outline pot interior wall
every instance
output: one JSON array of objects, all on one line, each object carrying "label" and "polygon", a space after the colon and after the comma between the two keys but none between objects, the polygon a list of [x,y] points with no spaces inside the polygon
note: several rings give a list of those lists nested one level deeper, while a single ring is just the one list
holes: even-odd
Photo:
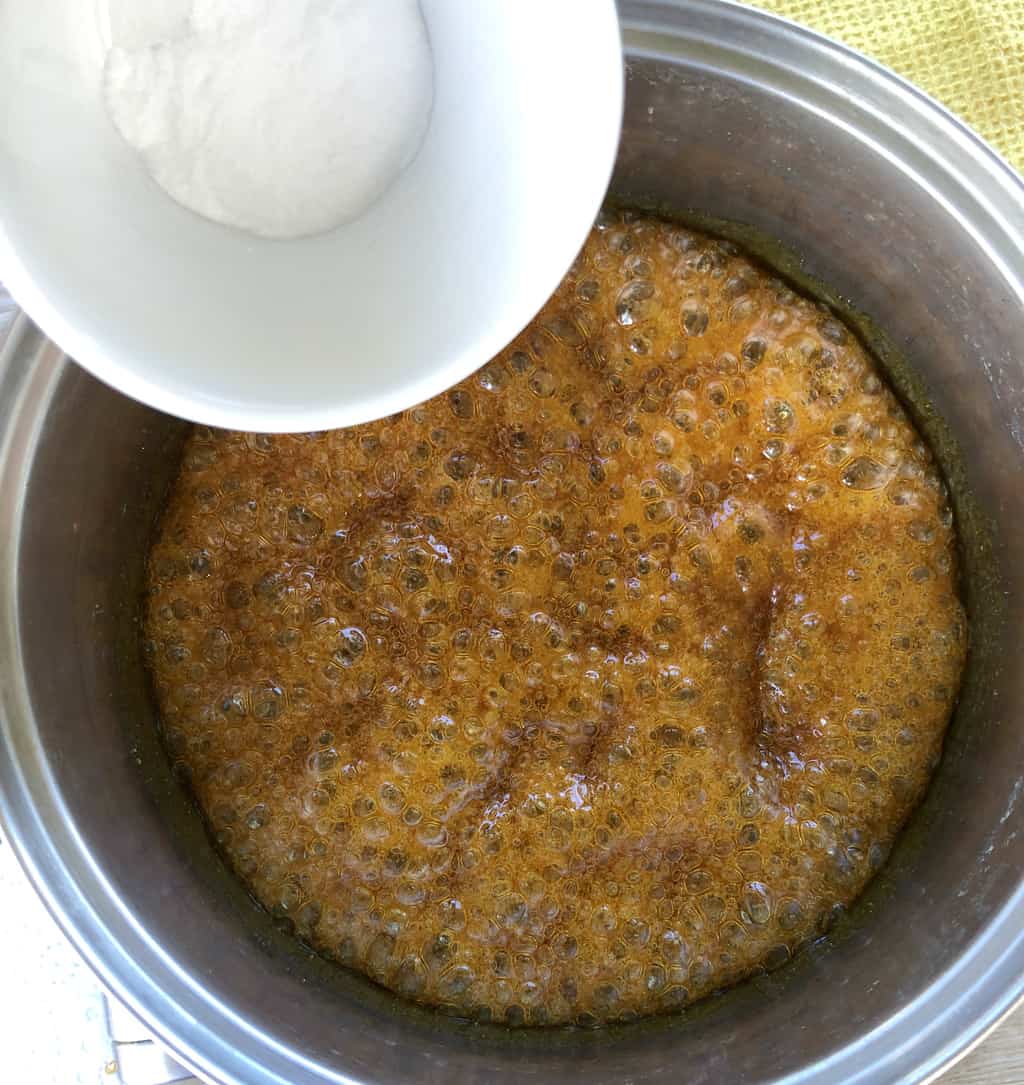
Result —
[{"label": "pot interior wall", "polygon": [[[68,364],[56,382],[27,488],[19,544],[19,614],[29,688],[50,770],[83,862],[98,866],[124,922],[137,924],[192,982],[189,1007],[199,1021],[216,1003],[289,1051],[275,1064],[282,1080],[331,1080],[331,1074],[384,1082],[547,1081],[584,1072],[589,1081],[767,1082],[828,1058],[841,1048],[890,1026],[894,1014],[961,967],[994,915],[1018,894],[1024,845],[1016,830],[1024,736],[1016,721],[1024,699],[1020,668],[1009,665],[1019,640],[1024,489],[1014,484],[1024,463],[1024,379],[1011,345],[1020,344],[1024,313],[953,210],[866,143],[860,143],[831,118],[795,108],[786,96],[694,64],[673,66],[635,53],[630,70],[625,138],[614,190],[619,199],[753,227],[746,239],[775,238],[793,257],[778,256],[793,276],[823,283],[884,332],[895,379],[936,447],[953,487],[962,530],[973,642],[968,682],[935,784],[887,868],[837,935],[792,965],[682,1015],[598,1033],[520,1032],[475,1028],[400,1004],[369,984],[319,960],[279,933],[222,866],[163,758],[141,657],[137,619],[146,547],[183,438],[184,426],[127,401]],[[901,1080],[898,1061],[886,1080]]]}]

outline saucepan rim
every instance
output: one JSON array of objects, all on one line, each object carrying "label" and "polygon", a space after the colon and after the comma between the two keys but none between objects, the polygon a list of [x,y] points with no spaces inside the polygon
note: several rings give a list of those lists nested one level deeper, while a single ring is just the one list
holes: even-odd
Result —
[{"label": "saucepan rim", "polygon": [[[224,1085],[284,1085],[304,1073],[309,1080],[350,1081],[253,1027],[195,983],[120,902],[75,831],[41,748],[21,657],[18,610],[19,526],[27,480],[51,400],[66,361],[22,316],[0,344],[0,522],[9,526],[9,542],[0,552],[0,816],[3,831],[51,914],[102,981],[132,1008],[185,1064]],[[896,164],[958,218],[1015,295],[1024,301],[1024,239],[1015,223],[1024,221],[1024,181],[974,132],[915,87],[857,53],[797,25],[728,0],[620,0],[627,56],[675,59],[772,90],[829,119]],[[823,1060],[778,1080],[793,1085],[823,1085],[827,1082],[925,1081],[933,1079],[983,1037],[1024,998],[1024,889],[1022,885],[950,969],[884,1024]]]}]

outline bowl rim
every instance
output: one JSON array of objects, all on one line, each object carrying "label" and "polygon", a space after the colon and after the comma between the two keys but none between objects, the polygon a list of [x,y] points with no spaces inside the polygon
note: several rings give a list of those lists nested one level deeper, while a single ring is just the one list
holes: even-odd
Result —
[{"label": "bowl rim", "polygon": [[[622,54],[621,31],[614,0],[589,0],[585,33],[593,46],[585,61],[600,57],[599,73],[615,68],[616,76],[601,80],[601,92],[608,102],[607,115],[601,114],[599,139],[594,139],[592,159],[601,169],[587,184],[586,197],[566,208],[560,219],[566,231],[557,249],[538,266],[536,275],[520,281],[514,306],[504,307],[491,322],[469,334],[461,345],[422,372],[390,388],[347,399],[327,399],[301,406],[282,406],[270,399],[248,402],[242,397],[229,399],[207,390],[192,390],[173,380],[164,380],[132,364],[125,351],[77,325],[51,297],[44,278],[13,239],[0,205],[0,279],[17,303],[64,352],[102,382],[141,403],[185,420],[213,427],[269,433],[302,433],[349,427],[383,419],[439,395],[472,374],[511,343],[538,314],[583,247],[614,168],[625,101],[625,80],[617,58]],[[293,240],[259,238],[209,220],[207,228],[256,245],[320,244],[336,230]],[[401,173],[365,213],[383,206],[401,186]],[[405,170],[412,171],[432,137],[429,126],[421,147]],[[161,191],[160,201],[171,199]]]},{"label": "bowl rim", "polygon": [[[18,540],[0,560],[0,656],[7,662],[0,686],[0,825],[47,908],[94,971],[188,1067],[224,1085],[280,1085],[297,1080],[350,1081],[250,1027],[204,993],[122,908],[64,815],[63,805],[33,728],[30,698],[21,662],[17,607]],[[917,88],[853,50],[788,21],[728,0],[621,0],[627,53],[669,59],[684,38],[709,63],[731,56],[730,73],[753,79],[774,73],[789,93],[811,93],[809,107],[823,109],[837,93],[854,104],[870,122],[858,135],[882,148],[898,143],[918,181],[959,213],[1014,292],[1024,300],[1024,240],[1011,222],[1024,208],[1024,180],[972,130]],[[821,1061],[777,1080],[788,1085],[825,1085],[832,1082],[932,1081],[980,1041],[1024,999],[1024,888],[1022,884],[951,968],[882,1025]],[[28,474],[48,404],[66,360],[58,347],[45,345],[23,316],[0,347],[0,521],[18,524]],[[801,56],[799,77],[780,58],[788,48]],[[665,31],[666,13],[687,24],[686,34]],[[930,181],[919,172],[930,164],[938,168]]]}]

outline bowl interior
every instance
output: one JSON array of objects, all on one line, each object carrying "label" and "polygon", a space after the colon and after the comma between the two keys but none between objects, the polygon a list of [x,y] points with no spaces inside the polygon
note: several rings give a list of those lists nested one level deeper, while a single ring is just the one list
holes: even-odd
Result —
[{"label": "bowl interior", "polygon": [[177,205],[158,187],[107,117],[100,83],[106,50],[97,3],[15,0],[0,11],[0,270],[9,289],[47,333],[97,375],[129,395],[182,417],[257,430],[301,431],[353,424],[387,415],[446,389],[489,359],[534,316],[574,259],[601,201],[614,160],[621,113],[621,43],[612,0],[559,0],[545,7],[543,34],[529,5],[468,5],[457,0],[422,0],[435,66],[435,100],[429,131],[417,159],[365,216],[326,235],[295,241],[264,241],[206,221]]},{"label": "bowl interior", "polygon": [[23,422],[0,459],[1,511],[17,528],[9,575],[16,588],[0,629],[0,651],[25,677],[0,688],[7,723],[0,773],[8,825],[65,926],[107,979],[185,1058],[217,1080],[264,1085],[304,1082],[546,1082],[584,1073],[590,1082],[913,1082],[932,1074],[1019,998],[1024,970],[1023,838],[1017,829],[1024,757],[1024,672],[1012,662],[1021,637],[1024,525],[1024,378],[1019,351],[1024,315],[1024,252],[1007,226],[1021,183],[931,106],[875,69],[803,33],[730,4],[628,4],[630,61],[625,136],[613,191],[626,202],[720,219],[758,248],[804,283],[824,282],[874,343],[942,460],[959,514],[973,640],[968,679],[935,783],[886,869],[836,934],[789,966],[678,1016],[600,1032],[502,1030],[471,1027],[399,1004],[371,985],[324,964],[280,936],[219,863],[161,756],[136,630],[143,557],[183,427],[107,390],[57,354],[7,354],[8,379]]}]

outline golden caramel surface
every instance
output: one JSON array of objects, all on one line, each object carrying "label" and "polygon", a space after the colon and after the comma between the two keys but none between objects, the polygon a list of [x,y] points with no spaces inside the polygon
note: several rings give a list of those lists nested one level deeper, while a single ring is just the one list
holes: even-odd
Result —
[{"label": "golden caramel surface", "polygon": [[223,852],[262,902],[317,948],[407,997],[514,1024],[608,1021],[677,1007],[757,970],[781,964],[863,889],[927,784],[958,689],[967,633],[957,594],[953,521],[931,456],[858,342],[827,311],[795,295],[729,245],[652,219],[606,215],[547,309],[508,350],[454,390],[400,416],[342,432],[285,437],[195,431],[151,558],[146,634],[169,754],[187,776]]}]

